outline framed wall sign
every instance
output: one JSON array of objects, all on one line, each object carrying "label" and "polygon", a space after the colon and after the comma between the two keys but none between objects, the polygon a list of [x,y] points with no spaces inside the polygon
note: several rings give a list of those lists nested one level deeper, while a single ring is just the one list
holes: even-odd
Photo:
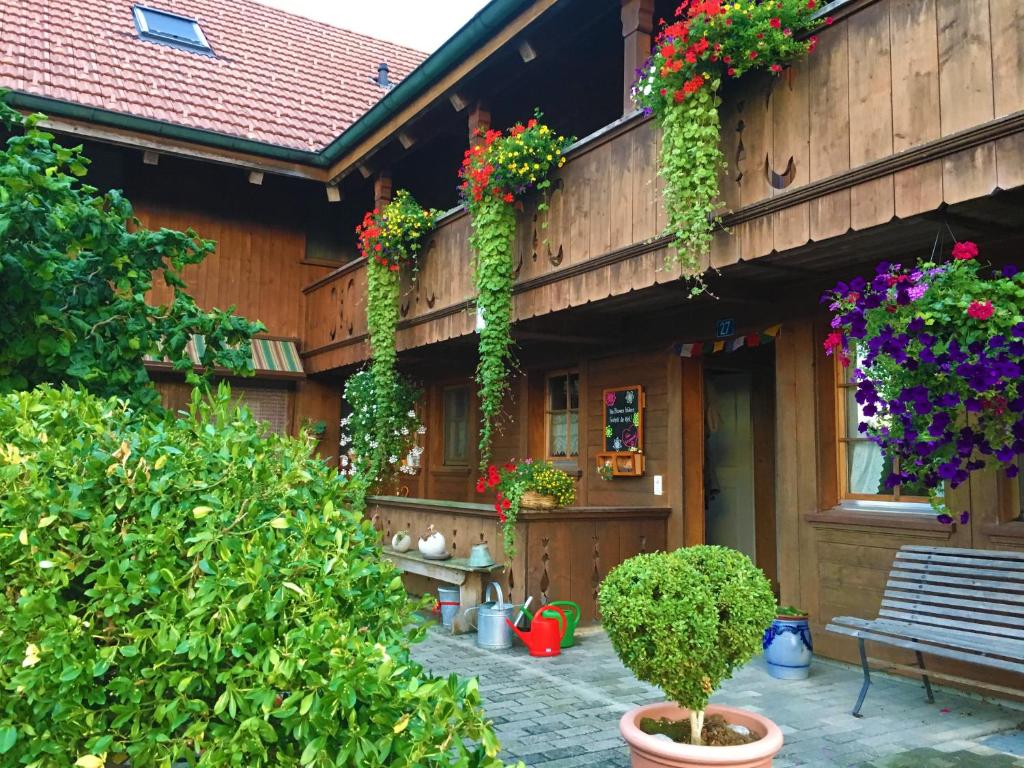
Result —
[{"label": "framed wall sign", "polygon": [[632,385],[603,390],[603,407],[604,451],[598,454],[598,469],[604,474],[609,473],[613,476],[638,476],[643,474],[644,418],[645,399],[642,385]]}]

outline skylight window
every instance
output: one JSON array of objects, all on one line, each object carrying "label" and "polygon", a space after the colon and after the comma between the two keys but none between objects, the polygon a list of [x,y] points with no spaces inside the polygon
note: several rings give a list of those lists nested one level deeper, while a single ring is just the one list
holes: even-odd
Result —
[{"label": "skylight window", "polygon": [[213,52],[197,20],[163,11],[134,4],[133,11],[135,22],[140,38],[154,42],[206,54],[212,55]]}]

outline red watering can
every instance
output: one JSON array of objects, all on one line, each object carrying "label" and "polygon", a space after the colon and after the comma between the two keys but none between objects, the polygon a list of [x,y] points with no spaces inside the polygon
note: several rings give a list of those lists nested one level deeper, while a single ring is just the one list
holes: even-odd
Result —
[{"label": "red watering can", "polygon": [[[517,634],[529,650],[531,656],[544,657],[560,655],[560,643],[566,631],[568,622],[562,609],[554,605],[549,605],[538,611],[531,623],[531,630],[527,632],[519,630],[512,621],[506,618],[506,622]],[[558,617],[547,615],[549,611],[558,613]]]}]

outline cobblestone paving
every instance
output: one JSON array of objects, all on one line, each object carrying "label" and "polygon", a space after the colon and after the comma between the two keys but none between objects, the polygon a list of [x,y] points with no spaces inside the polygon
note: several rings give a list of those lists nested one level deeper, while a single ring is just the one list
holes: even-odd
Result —
[{"label": "cobblestone paving", "polygon": [[[926,704],[922,687],[916,682],[876,673],[860,720],[849,714],[861,682],[860,670],[840,663],[816,659],[809,681],[779,681],[770,677],[757,659],[724,684],[712,701],[764,713],[779,724],[785,735],[785,746],[775,762],[776,768],[839,766],[865,768],[1024,768],[1024,759],[980,743],[993,734],[1005,732],[1014,738],[1024,712],[937,687],[935,705]],[[473,634],[455,637],[436,627],[414,653],[433,673],[478,676],[487,714],[494,722],[507,762],[519,759],[532,768],[629,768],[628,750],[618,734],[618,718],[629,708],[663,699],[658,690],[637,681],[619,662],[602,631],[578,636],[578,644],[555,658],[531,659],[519,642],[511,652],[488,652],[475,647]]]}]

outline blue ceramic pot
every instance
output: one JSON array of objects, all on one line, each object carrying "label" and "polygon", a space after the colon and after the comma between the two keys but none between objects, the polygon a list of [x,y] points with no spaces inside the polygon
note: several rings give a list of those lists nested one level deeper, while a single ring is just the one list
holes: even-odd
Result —
[{"label": "blue ceramic pot", "polygon": [[764,654],[769,674],[777,679],[804,679],[808,677],[813,653],[813,645],[807,617],[777,617],[766,631],[763,640]]}]

